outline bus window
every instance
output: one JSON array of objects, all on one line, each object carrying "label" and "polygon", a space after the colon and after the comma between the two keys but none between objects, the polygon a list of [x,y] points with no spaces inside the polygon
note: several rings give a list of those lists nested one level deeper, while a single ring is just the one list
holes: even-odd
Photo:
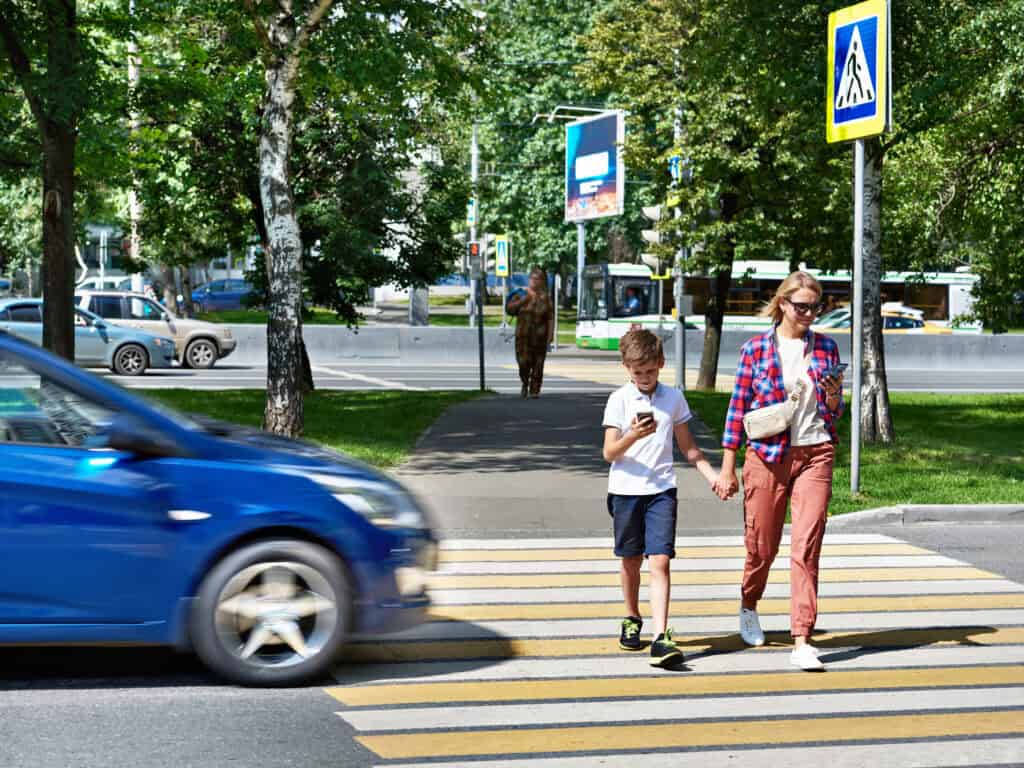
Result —
[{"label": "bus window", "polygon": [[580,319],[595,320],[605,320],[609,317],[605,297],[605,278],[601,275],[585,275],[582,282]]},{"label": "bus window", "polygon": [[614,317],[627,317],[645,315],[650,312],[651,296],[651,286],[650,281],[633,281],[617,279],[614,284]]}]

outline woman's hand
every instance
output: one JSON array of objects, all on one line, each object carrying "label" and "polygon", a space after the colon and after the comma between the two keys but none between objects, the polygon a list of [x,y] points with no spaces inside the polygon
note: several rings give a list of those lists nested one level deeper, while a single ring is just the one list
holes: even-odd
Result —
[{"label": "woman's hand", "polygon": [[739,484],[734,470],[730,472],[723,468],[720,472],[718,477],[712,485],[712,488],[721,500],[727,500],[733,497],[739,489]]},{"label": "woman's hand", "polygon": [[842,392],[842,388],[843,374],[841,373],[837,376],[828,376],[823,380],[822,385],[826,395],[826,403],[831,410],[835,410],[838,405]]}]

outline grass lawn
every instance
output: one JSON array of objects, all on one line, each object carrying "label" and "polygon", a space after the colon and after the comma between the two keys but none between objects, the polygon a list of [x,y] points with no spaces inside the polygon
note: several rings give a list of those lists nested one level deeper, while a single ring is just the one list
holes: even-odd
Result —
[{"label": "grass lawn", "polygon": [[[951,395],[895,393],[890,395],[896,442],[889,446],[861,444],[860,494],[854,498],[850,492],[850,432],[849,407],[840,424],[831,514],[899,504],[948,504],[1021,503],[1024,499],[1024,453],[1021,448],[1024,431],[1024,395]],[[687,391],[687,401],[719,438],[729,399],[729,394]]]},{"label": "grass lawn", "polygon": [[[305,438],[343,452],[381,468],[395,466],[404,460],[421,434],[449,406],[478,396],[480,392],[334,391],[316,391],[306,396],[304,403]],[[182,411],[201,413],[218,419],[255,427],[261,426],[266,394],[261,390],[228,390],[216,392],[168,389],[164,390],[141,390],[148,397]]]},{"label": "grass lawn", "polygon": [[[201,313],[196,315],[196,319],[217,323],[242,324],[257,324],[266,325],[267,319],[267,311],[258,309],[241,309],[237,310],[226,310]],[[338,318],[333,310],[319,307],[314,307],[309,316],[303,318],[303,324],[318,325],[344,325],[345,321]]]}]

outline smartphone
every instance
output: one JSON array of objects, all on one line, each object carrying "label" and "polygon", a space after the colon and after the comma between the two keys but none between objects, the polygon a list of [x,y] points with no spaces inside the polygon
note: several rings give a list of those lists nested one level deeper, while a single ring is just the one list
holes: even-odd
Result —
[{"label": "smartphone", "polygon": [[643,411],[641,412],[637,412],[636,416],[639,423],[640,422],[649,421],[653,422],[654,416],[652,411]]},{"label": "smartphone", "polygon": [[838,378],[848,367],[848,363],[839,363],[833,367],[829,369],[825,372],[825,378],[831,377]]}]

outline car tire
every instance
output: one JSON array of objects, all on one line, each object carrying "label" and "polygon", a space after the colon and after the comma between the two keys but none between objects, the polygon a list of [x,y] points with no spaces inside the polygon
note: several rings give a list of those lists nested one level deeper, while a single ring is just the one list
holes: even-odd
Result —
[{"label": "car tire", "polygon": [[185,351],[182,362],[184,367],[196,369],[208,369],[213,367],[219,356],[218,346],[212,341],[208,339],[197,339],[188,344]]},{"label": "car tire", "polygon": [[149,365],[148,354],[143,346],[130,343],[122,346],[116,350],[111,367],[116,374],[124,376],[135,376],[143,374]]},{"label": "car tire", "polygon": [[201,660],[217,674],[236,683],[249,686],[294,686],[322,676],[338,655],[349,629],[352,599],[346,570],[338,557],[321,546],[298,540],[271,540],[250,545],[231,553],[213,567],[202,582],[191,616],[192,643]]}]

